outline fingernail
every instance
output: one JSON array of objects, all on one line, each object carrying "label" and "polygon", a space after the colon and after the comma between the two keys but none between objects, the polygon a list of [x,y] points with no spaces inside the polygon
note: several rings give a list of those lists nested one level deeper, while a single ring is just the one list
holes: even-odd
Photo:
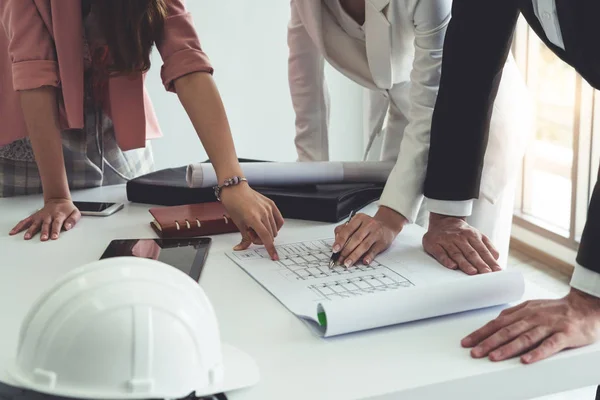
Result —
[{"label": "fingernail", "polygon": [[365,259],[365,264],[369,265],[371,262],[372,261],[368,258]]},{"label": "fingernail", "polygon": [[502,356],[502,351],[500,350],[499,350],[492,352],[489,356],[490,360],[495,361],[499,360]]},{"label": "fingernail", "polygon": [[70,223],[66,223],[68,224],[65,224],[65,229],[67,230],[71,229],[72,225]]},{"label": "fingernail", "polygon": [[522,360],[527,363],[531,361],[532,360],[532,356],[529,354],[527,354],[522,357]]},{"label": "fingernail", "polygon": [[47,240],[47,238],[48,238],[46,234],[45,234],[41,236],[42,241],[43,240]]},{"label": "fingernail", "polygon": [[340,251],[340,246],[337,244],[335,244],[333,248],[333,252],[336,253]]},{"label": "fingernail", "polygon": [[484,272],[489,273],[493,271],[488,267],[485,267],[487,268],[484,268]]},{"label": "fingernail", "polygon": [[54,240],[58,239],[58,235],[57,234],[53,234],[52,237],[53,241]]},{"label": "fingernail", "polygon": [[30,239],[31,235],[29,234],[25,234],[25,239]]},{"label": "fingernail", "polygon": [[352,264],[352,260],[348,259],[347,259],[344,264],[347,267],[345,268],[349,268]]},{"label": "fingernail", "polygon": [[472,349],[472,352],[471,352],[474,357],[480,357],[483,351],[481,347],[476,347]]},{"label": "fingernail", "polygon": [[466,347],[470,347],[472,344],[472,339],[470,337],[466,337],[462,339],[461,344]]}]

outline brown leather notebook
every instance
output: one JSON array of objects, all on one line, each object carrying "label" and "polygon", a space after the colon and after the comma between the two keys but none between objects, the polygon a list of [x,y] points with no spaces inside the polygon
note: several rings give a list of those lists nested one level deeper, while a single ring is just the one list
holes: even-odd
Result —
[{"label": "brown leather notebook", "polygon": [[148,211],[153,215],[154,219],[151,223],[152,227],[161,238],[186,237],[204,236],[236,232],[240,231],[229,216],[223,205],[219,202],[210,202],[198,204],[166,207],[152,208]]}]

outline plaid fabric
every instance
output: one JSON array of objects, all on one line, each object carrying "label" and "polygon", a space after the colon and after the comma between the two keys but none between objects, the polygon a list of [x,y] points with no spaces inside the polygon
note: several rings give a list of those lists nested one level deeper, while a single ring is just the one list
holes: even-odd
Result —
[{"label": "plaid fabric", "polygon": [[[106,47],[92,15],[88,14],[84,19],[85,30],[84,37],[85,93],[85,128],[81,130],[70,130],[62,132],[64,160],[70,189],[74,190],[123,183],[140,175],[152,172],[154,165],[150,144],[148,141],[145,148],[124,152],[117,146],[112,120],[102,113],[102,101],[106,91]],[[41,180],[29,139],[26,138],[0,148],[0,198],[42,193]]]},{"label": "plaid fabric", "polygon": [[[117,144],[111,119],[91,107],[87,107],[85,130],[70,130],[62,132],[64,157],[69,186],[73,190],[125,183],[129,179],[154,171],[154,162],[150,144],[148,141],[145,148],[125,152],[120,149]],[[12,153],[5,150],[0,153],[0,197],[8,197],[42,193],[42,187],[39,172],[35,161],[18,155],[27,153]],[[26,139],[18,146],[30,146],[30,142]]]}]

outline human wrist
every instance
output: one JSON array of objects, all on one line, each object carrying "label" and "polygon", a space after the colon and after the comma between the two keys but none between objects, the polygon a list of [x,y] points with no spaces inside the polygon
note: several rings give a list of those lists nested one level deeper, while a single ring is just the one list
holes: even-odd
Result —
[{"label": "human wrist", "polygon": [[227,202],[229,198],[237,196],[240,193],[250,188],[246,180],[240,180],[238,183],[227,186],[223,186],[218,190],[219,194],[218,198],[223,202]]},{"label": "human wrist", "polygon": [[566,296],[569,301],[573,304],[577,306],[581,306],[586,307],[595,312],[600,316],[600,298],[590,294],[584,292],[580,290],[575,288],[571,288],[570,292]]},{"label": "human wrist", "polygon": [[398,212],[388,207],[384,206],[380,206],[374,218],[390,229],[396,234],[400,233],[404,227],[408,222],[408,220],[405,216]]},{"label": "human wrist", "polygon": [[43,187],[43,197],[45,202],[56,199],[67,200],[71,200],[71,194],[69,188],[68,183],[64,183],[66,184],[49,185],[49,187]]},{"label": "human wrist", "polygon": [[456,216],[440,214],[435,213],[431,212],[429,217],[430,221],[430,224],[434,224],[448,219],[459,219],[463,221],[467,221],[465,216]]},{"label": "human wrist", "polygon": [[215,187],[215,195],[218,199],[222,198],[222,193],[236,187],[242,187],[247,185],[247,182],[237,158],[232,159],[227,161],[223,160],[219,160],[220,162],[212,161],[217,180],[217,183]]}]

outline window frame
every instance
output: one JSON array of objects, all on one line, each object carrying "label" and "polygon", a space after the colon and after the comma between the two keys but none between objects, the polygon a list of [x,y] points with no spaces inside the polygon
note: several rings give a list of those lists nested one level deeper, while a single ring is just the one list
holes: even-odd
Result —
[{"label": "window frame", "polygon": [[[573,119],[573,153],[571,173],[571,204],[569,229],[562,229],[525,212],[529,208],[530,198],[527,184],[531,173],[531,157],[526,153],[523,160],[519,180],[513,220],[514,224],[561,245],[574,250],[578,248],[581,236],[587,215],[587,210],[600,165],[600,101],[597,101],[598,92],[582,79],[580,75],[576,73],[575,92],[575,103]],[[516,28],[512,51],[516,61],[528,85],[534,80],[535,63],[539,53],[536,45],[532,45],[535,33],[521,16]]]}]

